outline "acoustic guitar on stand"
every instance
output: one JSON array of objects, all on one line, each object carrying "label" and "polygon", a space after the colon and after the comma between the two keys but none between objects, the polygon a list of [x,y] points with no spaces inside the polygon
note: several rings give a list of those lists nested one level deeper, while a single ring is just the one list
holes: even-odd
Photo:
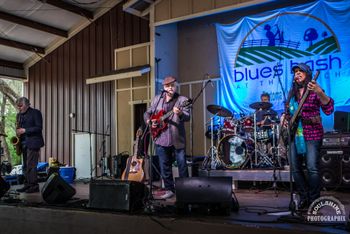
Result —
[{"label": "acoustic guitar on stand", "polygon": [[127,161],[126,167],[121,177],[122,180],[127,180],[132,181],[141,182],[144,180],[145,174],[143,168],[143,160],[139,155],[138,150],[139,146],[140,138],[142,135],[143,131],[139,128],[136,133],[136,139],[134,143],[133,151],[133,155],[128,158]]}]

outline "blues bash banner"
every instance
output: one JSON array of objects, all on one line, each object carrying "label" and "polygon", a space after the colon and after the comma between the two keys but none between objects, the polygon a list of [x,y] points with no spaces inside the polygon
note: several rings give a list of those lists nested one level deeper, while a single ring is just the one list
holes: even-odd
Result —
[{"label": "blues bash banner", "polygon": [[[320,70],[318,82],[325,92],[335,100],[335,111],[350,111],[350,30],[348,29],[350,21],[350,0],[339,1],[321,0],[312,3],[280,9],[253,16],[245,17],[233,24],[227,25],[216,24],[216,28],[220,66],[220,74],[222,79],[221,88],[220,104],[238,114],[250,114],[255,111],[248,106],[260,100],[260,94],[264,92],[269,93],[273,107],[277,112],[282,112],[284,108],[284,99],[290,89],[293,78],[291,68],[298,63],[303,62],[309,65],[313,71]],[[333,126],[333,116],[327,116],[322,115],[326,130],[331,130]]]}]

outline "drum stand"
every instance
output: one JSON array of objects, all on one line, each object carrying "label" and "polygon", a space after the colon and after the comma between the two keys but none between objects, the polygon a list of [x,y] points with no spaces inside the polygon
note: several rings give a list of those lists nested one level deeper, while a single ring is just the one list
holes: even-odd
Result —
[{"label": "drum stand", "polygon": [[[265,144],[266,143],[258,143],[257,140],[257,130],[256,115],[256,111],[254,114],[254,137],[255,151],[254,149],[255,155],[255,167],[260,168],[258,167],[262,167],[262,165],[273,166],[273,162],[268,156],[268,149],[266,148],[262,149],[266,152],[262,152],[262,150],[258,149],[258,146],[260,146],[260,144],[262,144],[262,146],[264,146],[263,144],[267,147],[267,143]],[[258,152],[260,156],[258,163]]]},{"label": "drum stand", "polygon": [[271,150],[272,156],[272,160],[270,159],[266,156],[266,157],[273,168],[273,182],[271,187],[265,189],[258,192],[257,193],[272,189],[273,189],[276,198],[277,196],[278,198],[277,181],[277,177],[276,173],[278,161],[277,157],[279,157],[278,152],[278,147],[276,147],[276,142],[277,138],[276,137],[276,133],[277,129],[275,129],[276,127],[275,123],[272,127],[272,145]]}]

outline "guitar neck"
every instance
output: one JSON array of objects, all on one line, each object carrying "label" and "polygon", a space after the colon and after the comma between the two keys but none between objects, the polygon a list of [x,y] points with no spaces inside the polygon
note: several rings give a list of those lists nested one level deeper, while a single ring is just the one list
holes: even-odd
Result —
[{"label": "guitar neck", "polygon": [[163,121],[169,117],[173,114],[173,110],[172,110],[168,112],[161,117],[161,121]]},{"label": "guitar neck", "polygon": [[[298,107],[293,116],[291,120],[291,124],[293,125],[298,117],[305,101],[309,95],[310,91],[311,90],[306,89],[306,91],[305,91],[301,100],[299,103]],[[319,75],[320,71],[317,71],[313,79],[312,80],[312,81],[316,81]]]},{"label": "guitar neck", "polygon": [[139,142],[140,138],[139,140],[139,136],[137,136],[135,142],[133,149],[133,156],[138,156],[138,152]]}]

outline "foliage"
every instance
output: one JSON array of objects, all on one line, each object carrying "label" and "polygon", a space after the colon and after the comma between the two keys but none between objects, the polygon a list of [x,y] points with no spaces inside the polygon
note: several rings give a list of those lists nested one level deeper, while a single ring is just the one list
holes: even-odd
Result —
[{"label": "foliage", "polygon": [[[8,100],[7,99],[4,113],[4,122],[5,134],[7,135],[6,140],[6,142],[3,142],[3,147],[5,143],[6,145],[7,143],[8,152],[11,159],[12,165],[17,165],[21,163],[21,157],[16,154],[15,150],[10,141],[11,137],[15,136],[15,126],[17,110],[15,106]],[[6,79],[0,79],[7,85],[10,90],[10,91],[15,93],[19,96],[23,96],[23,83],[22,81]],[[0,92],[0,106],[4,105],[3,104],[3,95],[8,96],[12,96],[2,91],[7,89],[1,88],[2,92]]]}]

